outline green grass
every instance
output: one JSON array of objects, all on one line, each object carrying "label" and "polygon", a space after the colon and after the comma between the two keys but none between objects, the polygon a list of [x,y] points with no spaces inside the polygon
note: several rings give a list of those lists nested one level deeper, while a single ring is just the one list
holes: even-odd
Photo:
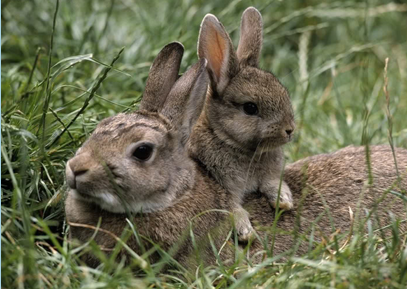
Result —
[{"label": "green grass", "polygon": [[[260,67],[272,71],[287,87],[291,94],[298,125],[296,140],[286,147],[286,154],[289,162],[314,154],[333,151],[350,144],[380,144],[389,143],[387,109],[391,116],[392,142],[399,147],[407,147],[407,6],[402,0],[391,3],[377,0],[355,1],[289,1],[140,1],[128,0],[94,1],[75,0],[61,1],[56,12],[56,0],[2,1],[1,135],[2,237],[2,288],[54,288],[183,287],[206,288],[212,285],[220,287],[303,288],[367,288],[402,288],[407,282],[407,250],[390,244],[397,236],[397,223],[385,251],[377,247],[384,242],[373,234],[357,234],[340,253],[334,254],[324,244],[308,255],[283,261],[277,258],[267,260],[261,266],[250,269],[242,263],[225,269],[221,266],[203,268],[195,275],[183,272],[183,279],[158,272],[154,265],[136,274],[131,270],[137,267],[118,264],[111,258],[106,260],[104,268],[90,269],[81,264],[72,246],[67,240],[62,201],[66,187],[64,181],[65,164],[101,119],[119,112],[136,109],[152,59],[164,45],[176,39],[185,45],[182,72],[197,60],[196,47],[200,22],[206,13],[213,13],[221,20],[237,45],[241,13],[251,4],[262,12],[264,23],[264,43]],[[385,60],[388,56],[389,60],[387,72],[389,108],[383,91]],[[99,251],[94,245],[90,250]]]}]

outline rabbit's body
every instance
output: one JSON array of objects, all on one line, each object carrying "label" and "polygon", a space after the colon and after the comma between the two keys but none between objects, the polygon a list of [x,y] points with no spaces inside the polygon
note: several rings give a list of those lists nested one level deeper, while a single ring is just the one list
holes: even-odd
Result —
[{"label": "rabbit's body", "polygon": [[[197,53],[208,60],[208,70],[211,81],[203,112],[192,132],[189,142],[190,156],[201,162],[212,176],[230,193],[235,202],[234,212],[237,218],[236,225],[240,241],[247,241],[252,234],[252,229],[247,212],[241,206],[243,198],[250,193],[258,191],[266,195],[270,205],[290,210],[293,206],[290,189],[285,182],[280,183],[283,167],[283,156],[282,146],[291,140],[295,125],[294,116],[288,91],[273,74],[258,68],[258,61],[262,43],[262,21],[260,13],[252,6],[243,13],[241,25],[241,38],[237,52],[235,52],[231,41],[223,26],[214,15],[208,14],[202,21]],[[279,194],[281,199],[277,200]]]},{"label": "rabbit's body", "polygon": [[[357,230],[361,220],[365,221],[368,213],[372,213],[370,220],[373,224],[374,229],[382,228],[391,223],[391,212],[398,220],[404,220],[399,226],[401,233],[407,231],[407,202],[400,197],[390,192],[389,190],[406,195],[407,191],[407,149],[396,148],[396,154],[400,180],[398,179],[391,148],[384,146],[370,146],[371,168],[373,183],[368,185],[369,176],[366,159],[365,147],[358,147],[350,146],[330,154],[322,154],[306,158],[285,166],[284,179],[291,189],[295,205],[294,210],[282,213],[277,222],[277,234],[275,241],[274,253],[278,254],[293,248],[295,243],[295,237],[301,235],[309,236],[313,228],[315,241],[320,242],[323,236],[328,241],[335,232],[339,235],[348,234],[352,226]],[[265,232],[261,228],[266,228],[272,225],[275,214],[275,210],[266,205],[262,196],[253,194],[248,196],[246,208],[250,213],[252,222],[257,225],[257,230],[263,239],[267,233],[270,239],[271,232],[268,228]],[[309,245],[308,240],[302,240],[297,255],[302,254],[314,247]],[[350,208],[353,212],[354,224],[352,224]],[[388,235],[392,227],[388,227],[384,234]],[[367,223],[362,225],[367,230]],[[259,243],[254,245],[261,249]],[[376,223],[378,215],[380,223]],[[341,239],[340,245],[345,242]],[[292,232],[288,234],[283,232]]]}]

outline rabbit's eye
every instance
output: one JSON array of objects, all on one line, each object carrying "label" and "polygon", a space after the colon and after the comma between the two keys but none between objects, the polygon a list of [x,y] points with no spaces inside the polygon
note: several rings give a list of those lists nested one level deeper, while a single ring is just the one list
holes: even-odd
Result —
[{"label": "rabbit's eye", "polygon": [[251,102],[248,102],[243,104],[243,108],[244,112],[248,115],[256,115],[258,114],[258,110],[257,105]]},{"label": "rabbit's eye", "polygon": [[153,147],[152,146],[147,144],[143,144],[136,148],[133,153],[133,156],[139,160],[144,161],[148,160],[151,156],[153,151]]}]

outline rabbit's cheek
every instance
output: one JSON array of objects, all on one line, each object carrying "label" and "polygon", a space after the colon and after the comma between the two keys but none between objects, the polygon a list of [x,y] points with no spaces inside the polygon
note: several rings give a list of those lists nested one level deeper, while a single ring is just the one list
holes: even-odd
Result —
[{"label": "rabbit's cheek", "polygon": [[244,115],[240,112],[232,118],[228,120],[225,120],[223,128],[227,134],[228,134],[237,142],[244,144],[248,142],[256,141],[259,139],[258,118],[257,116],[248,116]]},{"label": "rabbit's cheek", "polygon": [[123,213],[126,211],[124,206],[120,200],[114,195],[113,195],[108,192],[103,192],[99,194],[95,200],[95,204],[96,202],[101,208],[114,213]]}]

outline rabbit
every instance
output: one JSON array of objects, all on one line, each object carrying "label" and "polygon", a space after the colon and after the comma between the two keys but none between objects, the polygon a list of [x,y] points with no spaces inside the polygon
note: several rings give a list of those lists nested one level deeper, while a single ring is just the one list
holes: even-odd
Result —
[{"label": "rabbit", "polygon": [[[274,245],[274,255],[280,254],[293,249],[295,244],[300,243],[296,255],[302,255],[310,249],[308,240],[300,241],[298,237],[301,233],[309,237],[312,227],[315,231],[315,241],[319,242],[323,238],[327,239],[337,233],[347,235],[360,224],[361,220],[366,219],[367,212],[374,212],[370,219],[375,225],[374,229],[380,228],[390,224],[393,213],[395,219],[407,221],[407,150],[402,148],[395,148],[398,171],[396,168],[391,147],[387,145],[369,146],[371,164],[372,184],[368,184],[369,176],[366,158],[365,147],[348,146],[333,153],[312,156],[287,165],[284,172],[284,180],[290,188],[293,196],[295,206],[291,211],[282,213],[278,220],[276,230],[277,234]],[[256,226],[258,232],[262,240],[274,233],[269,229],[273,223],[276,211],[265,203],[265,198],[258,194],[251,194],[245,198],[245,208],[250,212],[251,220]],[[252,251],[264,250],[261,243],[254,243]],[[400,222],[401,234],[407,231],[406,222]],[[386,235],[390,235],[391,230],[389,226]]]},{"label": "rabbit", "polygon": [[[179,78],[178,73],[184,49],[180,43],[175,42],[169,44],[162,49],[152,64],[139,110],[128,114],[121,113],[101,121],[89,138],[66,164],[66,179],[69,189],[65,201],[65,212],[67,221],[70,226],[70,238],[85,242],[92,238],[101,216],[100,230],[93,238],[107,252],[112,249],[126,228],[126,218],[130,218],[140,234],[146,236],[166,250],[179,242],[192,224],[198,243],[210,233],[217,237],[218,224],[224,220],[229,221],[228,193],[214,180],[209,177],[188,155],[186,144],[193,125],[199,116],[203,106],[209,79],[206,70],[206,60],[202,59]],[[151,244],[147,242],[141,242],[132,234],[127,243],[138,255],[144,252],[140,248]],[[192,249],[192,244],[187,242],[176,259],[183,264],[187,263]],[[85,254],[84,261],[91,266],[98,266],[98,259],[90,254]],[[200,251],[203,256],[211,256],[212,249],[207,241]],[[198,214],[210,209],[223,209],[225,212],[209,212],[197,218]],[[151,261],[157,260],[160,254],[153,254]],[[124,249],[119,256],[127,256]]]},{"label": "rabbit", "polygon": [[213,14],[207,14],[201,24],[198,45],[198,57],[208,59],[207,69],[210,77],[210,86],[203,111],[191,134],[188,145],[191,157],[201,163],[206,169],[231,195],[235,203],[233,211],[236,216],[236,225],[239,241],[246,242],[253,236],[253,229],[247,212],[241,206],[244,196],[250,193],[258,191],[266,195],[271,206],[289,210],[293,208],[292,194],[288,185],[284,181],[280,183],[284,162],[282,146],[292,140],[295,127],[294,115],[288,91],[272,73],[260,69],[258,65],[262,42],[262,17],[258,10],[250,6],[242,14],[239,45],[236,53],[230,38],[220,21]]},{"label": "rabbit", "polygon": [[[65,200],[65,213],[70,229],[70,238],[85,242],[93,238],[101,249],[109,253],[114,247],[119,237],[126,233],[128,217],[138,233],[145,236],[166,251],[173,249],[175,243],[180,246],[173,256],[178,263],[192,271],[199,265],[196,254],[208,265],[218,262],[208,238],[209,233],[218,251],[221,247],[220,257],[227,262],[233,260],[235,249],[228,241],[232,224],[226,211],[231,211],[235,204],[229,194],[214,178],[209,175],[201,164],[189,158],[186,143],[203,105],[208,79],[205,67],[206,61],[202,59],[178,79],[178,71],[184,48],[178,43],[171,43],[162,49],[152,65],[139,111],[128,114],[121,114],[103,120],[90,137],[67,164],[66,177],[69,190]],[[284,179],[292,191],[295,205],[292,211],[283,213],[277,223],[277,232],[291,230],[307,234],[314,220],[319,216],[318,228],[327,235],[332,232],[331,223],[325,213],[324,200],[329,209],[335,228],[345,232],[352,226],[348,212],[349,207],[356,211],[359,201],[361,209],[371,209],[379,199],[378,210],[383,226],[391,220],[386,211],[390,209],[399,218],[406,218],[406,204],[397,196],[389,194],[381,201],[381,195],[389,188],[402,193],[407,191],[407,149],[396,149],[396,153],[400,177],[398,182],[391,149],[387,146],[371,146],[373,184],[364,192],[365,182],[368,178],[364,147],[349,147],[334,153],[310,157],[288,165],[285,170]],[[266,229],[273,226],[275,211],[268,204],[263,195],[250,194],[244,203],[259,234],[260,240],[265,240],[270,231]],[[279,234],[274,243],[274,254],[279,254],[291,249],[296,241],[294,235]],[[141,240],[131,233],[126,245],[139,255],[153,246],[150,242]],[[97,266],[100,260],[91,254],[84,254],[84,261],[91,266]],[[262,242],[254,242],[250,253],[257,257],[264,248]],[[189,234],[191,226],[201,250],[194,250],[195,246],[185,233]],[[126,250],[120,250],[119,258],[126,257],[127,263],[134,259],[135,255]],[[160,251],[150,257],[152,263],[160,259]],[[309,245],[306,241],[297,253],[305,252]],[[148,266],[142,258],[137,257],[140,266]],[[146,160],[137,160],[130,156],[137,151],[135,156]],[[405,231],[405,222],[399,225]],[[110,177],[116,182],[109,182]],[[315,235],[315,240],[322,239]]]}]

